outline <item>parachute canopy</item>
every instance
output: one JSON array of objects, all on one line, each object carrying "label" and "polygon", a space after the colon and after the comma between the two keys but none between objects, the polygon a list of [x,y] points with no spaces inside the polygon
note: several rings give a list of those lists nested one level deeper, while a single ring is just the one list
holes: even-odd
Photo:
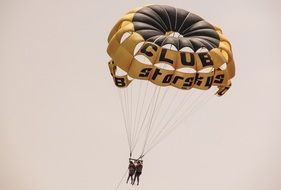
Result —
[{"label": "parachute canopy", "polygon": [[[180,89],[189,89],[194,88],[206,90],[213,86],[219,86],[218,95],[222,95],[231,86],[231,79],[235,74],[234,64],[230,42],[228,41],[219,28],[212,25],[196,15],[185,10],[161,5],[151,5],[145,7],[134,9],[130,11],[122,18],[118,21],[111,31],[108,38],[108,47],[107,51],[112,59],[109,63],[110,70],[117,87],[127,87],[133,79],[148,80],[157,85],[162,86],[173,86]],[[116,65],[127,74],[121,77],[116,74]]]},{"label": "parachute canopy", "polygon": [[[151,5],[131,10],[117,22],[111,31],[108,37],[108,46],[107,51],[111,59],[109,62],[109,68],[115,84],[118,87],[129,145],[131,154],[139,142],[141,149],[140,157],[157,144],[170,130],[179,125],[180,121],[188,116],[193,109],[199,104],[202,104],[202,92],[208,91],[215,88],[215,94],[221,96],[231,87],[231,80],[235,75],[235,67],[230,43],[222,33],[221,29],[209,23],[199,16],[185,10],[164,5]],[[195,95],[199,91],[199,95]]]}]

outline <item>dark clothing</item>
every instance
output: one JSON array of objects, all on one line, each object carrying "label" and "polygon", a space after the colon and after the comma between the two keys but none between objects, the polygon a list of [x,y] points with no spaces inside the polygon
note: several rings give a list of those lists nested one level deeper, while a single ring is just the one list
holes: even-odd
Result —
[{"label": "dark clothing", "polygon": [[141,165],[143,164],[137,164],[136,166],[136,170],[134,178],[134,183],[137,178],[137,185],[139,185],[139,178],[142,173],[143,166]]},{"label": "dark clothing", "polygon": [[128,182],[131,177],[131,183],[132,185],[134,181],[133,178],[134,173],[135,175],[136,168],[134,164],[132,163],[130,163],[128,167],[129,173],[128,177],[126,182],[128,183]]},{"label": "dark clothing", "polygon": [[141,164],[137,164],[135,168],[136,170],[136,172],[140,172],[141,174],[143,167],[143,165]]},{"label": "dark clothing", "polygon": [[134,175],[134,174],[136,170],[136,168],[134,164],[129,164],[128,168],[129,172],[129,175]]}]

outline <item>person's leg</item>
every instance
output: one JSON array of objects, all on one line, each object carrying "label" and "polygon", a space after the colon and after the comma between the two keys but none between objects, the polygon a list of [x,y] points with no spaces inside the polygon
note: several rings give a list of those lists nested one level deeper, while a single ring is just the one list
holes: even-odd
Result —
[{"label": "person's leg", "polygon": [[137,185],[139,185],[139,177],[140,175],[138,173],[137,178]]},{"label": "person's leg", "polygon": [[128,183],[130,176],[129,174],[126,182],[127,183]]},{"label": "person's leg", "polygon": [[134,185],[135,181],[137,177],[137,175],[135,173],[132,185]]},{"label": "person's leg", "polygon": [[133,181],[133,175],[131,175],[131,182],[132,186],[133,184],[134,179]]}]

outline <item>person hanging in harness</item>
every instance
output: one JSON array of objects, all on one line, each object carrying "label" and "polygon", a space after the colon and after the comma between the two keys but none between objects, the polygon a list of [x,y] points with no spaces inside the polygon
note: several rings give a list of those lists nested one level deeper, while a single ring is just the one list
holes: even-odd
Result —
[{"label": "person hanging in harness", "polygon": [[136,171],[135,172],[133,184],[134,184],[136,180],[137,178],[137,185],[139,185],[139,178],[142,173],[143,166],[143,162],[139,160],[138,160],[136,165],[135,168]]},{"label": "person hanging in harness", "polygon": [[128,177],[126,182],[127,184],[130,178],[131,178],[131,182],[132,186],[134,181],[133,180],[134,173],[135,175],[136,167],[135,165],[130,159],[128,169],[129,170],[128,173]]}]

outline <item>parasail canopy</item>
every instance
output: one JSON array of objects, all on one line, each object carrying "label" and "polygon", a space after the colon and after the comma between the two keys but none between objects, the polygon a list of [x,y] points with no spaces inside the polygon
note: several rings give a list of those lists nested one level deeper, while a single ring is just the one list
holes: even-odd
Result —
[{"label": "parasail canopy", "polygon": [[139,143],[140,149],[140,158],[165,137],[174,128],[179,125],[183,118],[187,118],[194,108],[203,103],[202,98],[205,92],[210,91],[221,97],[231,86],[231,80],[235,75],[235,67],[232,52],[231,44],[223,34],[221,29],[209,23],[199,16],[185,10],[164,5],[151,5],[133,9],[119,20],[112,29],[108,37],[108,46],[107,51],[111,59],[109,62],[109,68],[115,84],[118,88],[128,140],[131,155]]}]

